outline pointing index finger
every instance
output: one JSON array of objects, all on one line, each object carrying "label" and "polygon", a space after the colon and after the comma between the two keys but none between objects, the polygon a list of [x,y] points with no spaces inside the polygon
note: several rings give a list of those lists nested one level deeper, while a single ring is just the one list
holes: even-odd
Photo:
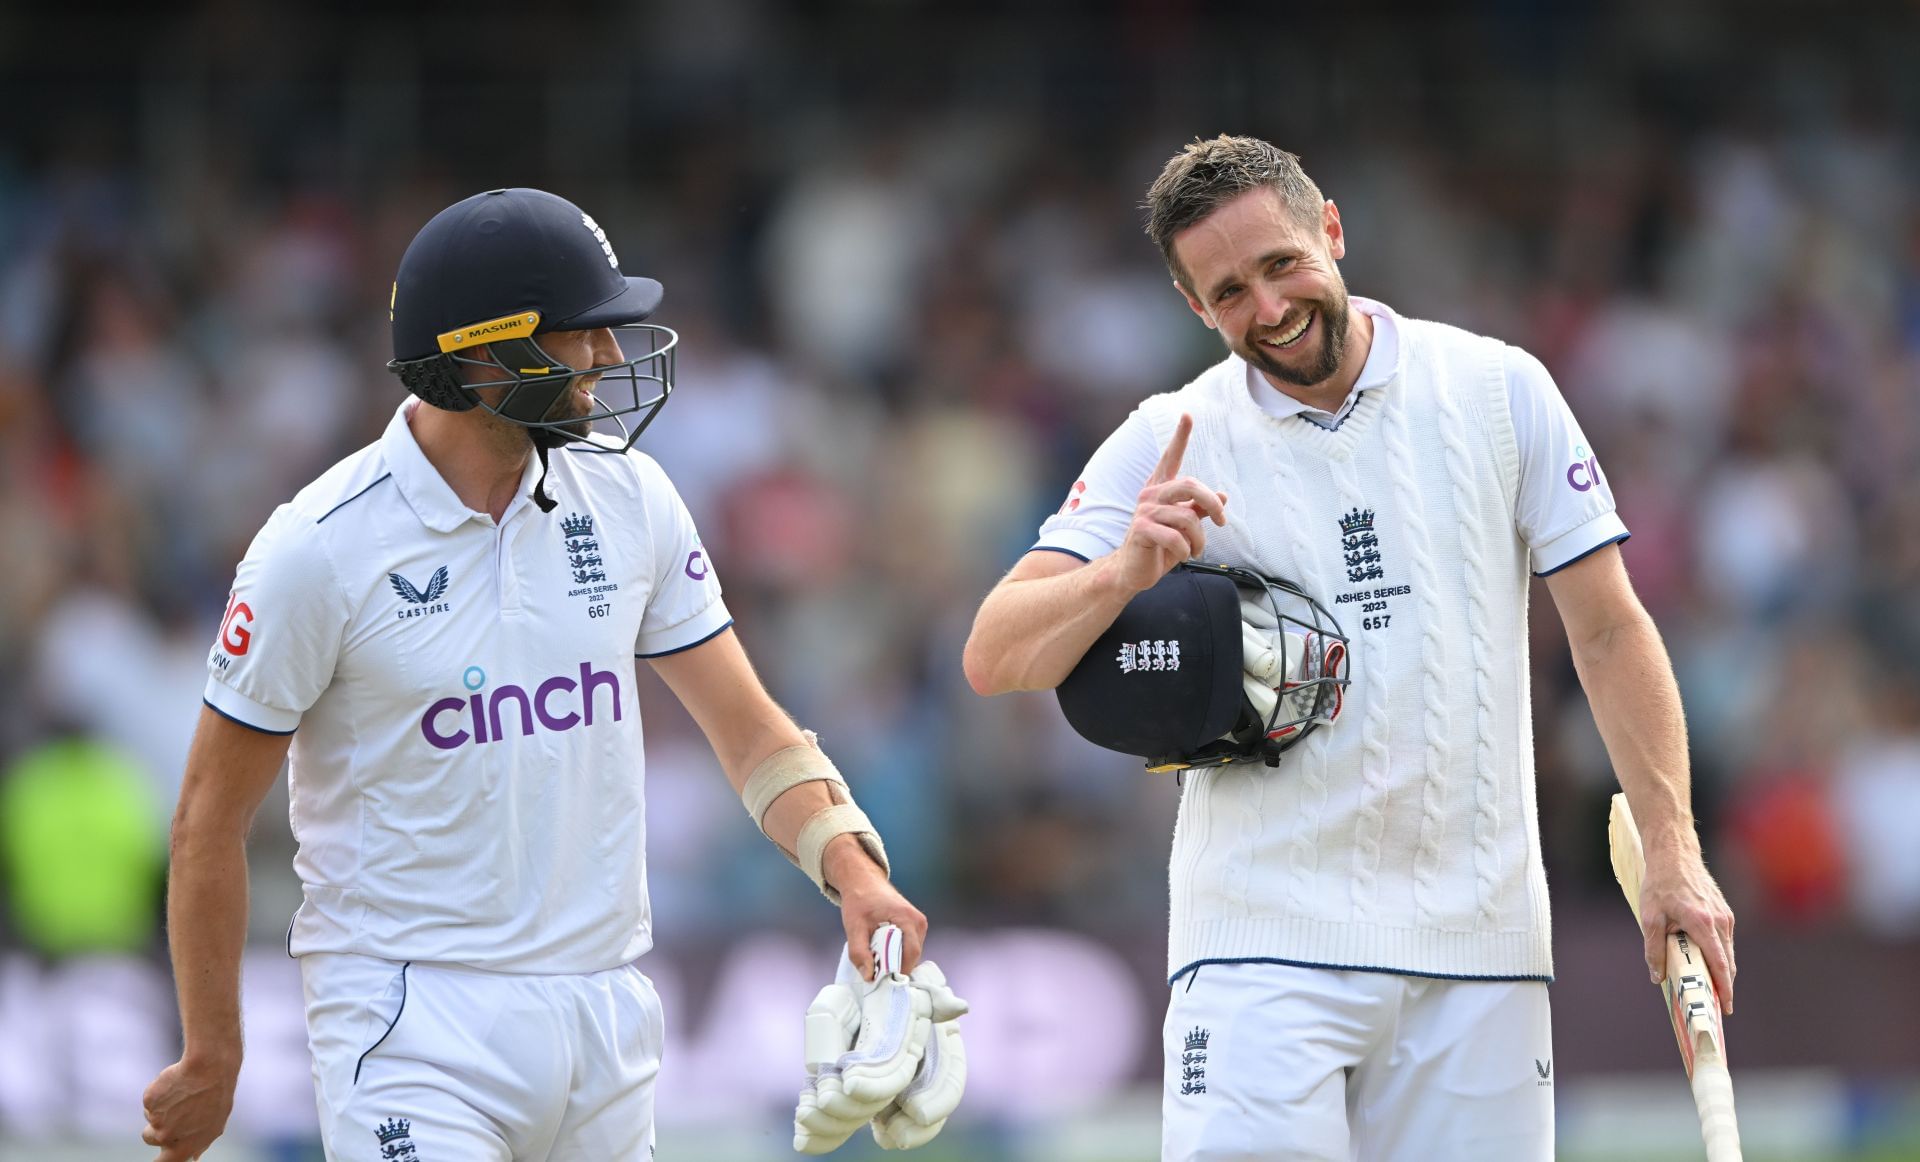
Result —
[{"label": "pointing index finger", "polygon": [[1182,414],[1172,437],[1147,481],[1149,486],[1166,482],[1179,475],[1180,468],[1192,429],[1191,415]]}]

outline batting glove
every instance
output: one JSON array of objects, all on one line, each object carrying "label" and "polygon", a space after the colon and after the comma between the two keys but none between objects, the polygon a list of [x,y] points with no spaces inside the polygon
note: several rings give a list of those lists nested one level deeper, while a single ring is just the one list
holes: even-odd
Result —
[{"label": "batting glove", "polygon": [[876,978],[871,984],[861,979],[844,953],[841,957],[834,982],[821,990],[806,1013],[805,1048],[808,1080],[799,1097],[794,1119],[794,1149],[805,1154],[823,1154],[837,1148],[860,1127],[888,1108],[914,1082],[932,1034],[933,994],[900,971],[898,933],[886,939],[887,925],[874,934]]},{"label": "batting glove", "polygon": [[884,1149],[909,1149],[925,1145],[939,1133],[960,1102],[966,1084],[967,1060],[957,1018],[968,1012],[968,1005],[951,990],[941,970],[932,961],[923,961],[910,976],[914,987],[930,997],[933,1028],[919,1067],[907,1088],[872,1120],[872,1133],[877,1143]]},{"label": "batting glove", "polygon": [[1243,638],[1243,688],[1261,721],[1293,725],[1280,727],[1275,733],[1283,736],[1314,716],[1330,723],[1340,715],[1342,696],[1337,686],[1329,698],[1322,698],[1313,680],[1340,674],[1345,662],[1345,645],[1338,640],[1291,626],[1284,626],[1262,602],[1245,600],[1241,602]]}]

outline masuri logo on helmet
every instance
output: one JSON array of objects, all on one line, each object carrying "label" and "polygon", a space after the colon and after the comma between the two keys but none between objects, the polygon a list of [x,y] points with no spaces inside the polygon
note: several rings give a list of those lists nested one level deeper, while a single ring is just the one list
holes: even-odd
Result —
[{"label": "masuri logo on helmet", "polygon": [[473,324],[465,328],[440,334],[435,339],[442,354],[468,347],[501,339],[522,338],[533,334],[537,329],[540,317],[538,313],[529,311]]}]

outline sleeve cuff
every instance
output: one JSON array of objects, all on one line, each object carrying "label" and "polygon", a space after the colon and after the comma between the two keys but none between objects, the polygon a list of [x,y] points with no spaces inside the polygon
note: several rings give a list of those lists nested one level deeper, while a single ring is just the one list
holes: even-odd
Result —
[{"label": "sleeve cuff", "polygon": [[303,717],[300,713],[267,706],[242,695],[210,675],[203,694],[203,700],[207,706],[224,717],[242,726],[264,733],[284,735],[294,733]]},{"label": "sleeve cuff", "polygon": [[1607,545],[1623,541],[1631,535],[1616,511],[1608,511],[1532,550],[1533,573],[1537,576],[1546,576],[1577,561]]},{"label": "sleeve cuff", "polygon": [[1066,528],[1045,532],[1029,551],[1052,551],[1065,553],[1087,562],[1110,554],[1116,548],[1097,535],[1077,529]]},{"label": "sleeve cuff", "polygon": [[654,658],[682,651],[703,643],[731,625],[733,620],[723,600],[717,597],[713,602],[691,617],[670,627],[642,632],[635,641],[635,656],[642,658]]}]

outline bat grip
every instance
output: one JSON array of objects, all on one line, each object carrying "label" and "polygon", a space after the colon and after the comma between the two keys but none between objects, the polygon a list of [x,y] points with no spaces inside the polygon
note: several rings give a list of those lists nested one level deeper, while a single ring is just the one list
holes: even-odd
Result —
[{"label": "bat grip", "polygon": [[870,940],[870,949],[874,959],[875,981],[879,981],[886,975],[897,974],[902,971],[904,948],[904,937],[900,927],[889,922],[879,925],[872,934]]},{"label": "bat grip", "polygon": [[1691,1083],[1702,1131],[1708,1162],[1743,1162],[1730,1076],[1723,1062],[1716,1052],[1710,1056],[1703,1051],[1697,1061]]}]

